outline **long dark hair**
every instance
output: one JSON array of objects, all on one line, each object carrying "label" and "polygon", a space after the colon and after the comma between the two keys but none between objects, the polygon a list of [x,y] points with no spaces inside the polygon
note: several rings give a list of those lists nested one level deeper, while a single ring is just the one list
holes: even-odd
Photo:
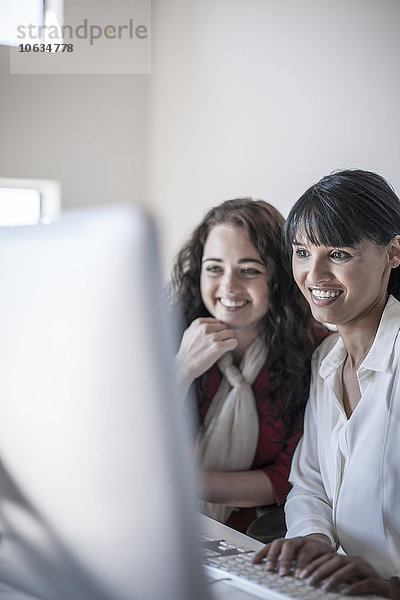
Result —
[{"label": "long dark hair", "polygon": [[[285,236],[287,245],[291,248],[299,229],[312,244],[334,247],[350,247],[364,240],[370,240],[378,246],[386,246],[395,236],[400,234],[400,200],[392,188],[383,177],[373,172],[361,170],[342,170],[324,177],[306,191],[292,207],[285,225]],[[394,268],[391,273],[387,291],[400,300],[400,268]]]},{"label": "long dark hair", "polygon": [[[284,219],[277,209],[263,201],[246,198],[227,201],[209,211],[178,254],[175,261],[169,292],[169,300],[171,304],[177,304],[183,313],[186,326],[199,317],[211,316],[204,305],[200,294],[200,279],[203,250],[208,234],[213,227],[220,224],[228,224],[245,229],[267,268],[267,280],[269,291],[268,310],[265,316],[265,340],[267,348],[271,349],[268,366],[269,378],[268,389],[264,392],[269,395],[276,418],[281,418],[285,427],[285,440],[290,436],[307,399],[310,373],[310,359],[315,343],[313,336],[313,321],[309,307],[297,288],[292,277],[289,258],[284,248],[283,233]],[[196,387],[200,394],[204,394],[203,376],[196,380]]]}]

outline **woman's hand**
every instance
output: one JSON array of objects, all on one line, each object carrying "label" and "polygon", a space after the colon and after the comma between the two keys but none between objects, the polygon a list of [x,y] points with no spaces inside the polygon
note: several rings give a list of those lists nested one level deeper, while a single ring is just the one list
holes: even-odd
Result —
[{"label": "woman's hand", "polygon": [[337,553],[328,553],[317,558],[313,561],[300,573],[300,577],[305,580],[308,584],[313,585],[319,584],[324,591],[334,590],[339,585],[347,584],[342,593],[346,595],[354,595],[375,594],[390,598],[390,593],[389,582],[381,578],[370,564],[358,557],[341,555]]},{"label": "woman's hand", "polygon": [[193,381],[209,369],[223,354],[236,348],[238,342],[234,335],[233,331],[220,321],[214,318],[199,318],[193,321],[188,328],[184,332],[179,350],[175,358],[179,378],[181,383],[188,389]]},{"label": "woman's hand", "polygon": [[306,567],[318,557],[329,554],[334,555],[334,550],[328,537],[322,534],[313,534],[305,536],[289,539],[279,538],[266,545],[262,550],[257,553],[254,559],[254,563],[260,563],[265,557],[266,561],[266,569],[273,572],[277,567],[281,576],[289,575],[291,571],[294,560],[295,562],[295,575],[299,578]]}]

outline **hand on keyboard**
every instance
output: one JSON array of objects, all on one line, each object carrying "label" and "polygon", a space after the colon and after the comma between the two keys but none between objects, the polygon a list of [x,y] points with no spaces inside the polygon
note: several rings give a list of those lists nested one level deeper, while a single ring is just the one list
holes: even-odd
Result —
[{"label": "hand on keyboard", "polygon": [[[242,589],[262,600],[343,600],[343,595],[348,593],[355,594],[359,589],[362,594],[365,589],[370,593],[374,590],[379,590],[379,595],[368,596],[370,600],[382,600],[382,593],[387,598],[386,591],[381,585],[382,581],[377,577],[368,579],[368,573],[372,576],[373,572],[368,570],[369,564],[364,569],[359,558],[359,576],[363,573],[364,579],[359,580],[365,587],[354,588],[344,584],[339,585],[336,591],[326,591],[323,586],[326,580],[322,579],[322,585],[314,584],[314,588],[307,583],[313,572],[310,568],[308,578],[281,576],[275,571],[265,569],[264,564],[254,565],[254,552],[245,547],[240,547],[229,541],[203,536],[204,562],[206,573],[210,579],[210,586],[220,582]],[[332,568],[334,564],[329,565],[330,560],[338,556],[344,559],[349,559],[349,557],[344,557],[333,552],[329,552],[311,562],[309,567],[314,564],[314,575],[321,567]],[[396,586],[398,582],[394,581],[391,599],[400,600]],[[364,595],[353,596],[354,600],[363,600]],[[280,540],[280,548],[284,540]],[[351,564],[349,560],[345,564]],[[265,549],[258,555],[263,553]]]},{"label": "hand on keyboard", "polygon": [[256,555],[254,559],[254,563],[260,563],[264,558],[266,561],[266,569],[270,571],[278,570],[280,575],[289,575],[293,569],[293,564],[295,560],[295,576],[300,577],[305,568],[315,559],[328,553],[334,553],[330,540],[324,534],[313,534],[311,535],[289,539],[279,538],[268,544],[260,551]]},{"label": "hand on keyboard", "polygon": [[270,543],[257,553],[253,560],[254,563],[261,563],[265,558],[267,571],[278,571],[280,575],[289,575],[294,573],[295,577],[302,579],[309,585],[317,586],[325,592],[340,589],[344,594],[349,595],[378,594],[384,597],[390,597],[389,583],[385,580],[381,579],[371,565],[358,557],[345,556],[335,552],[326,536],[318,534],[289,539],[279,538]]},{"label": "hand on keyboard", "polygon": [[306,582],[311,585],[321,584],[320,586],[325,592],[347,584],[343,591],[347,595],[378,594],[385,597],[390,597],[389,582],[381,578],[370,564],[357,557],[329,553],[316,559],[305,569],[301,575]]}]

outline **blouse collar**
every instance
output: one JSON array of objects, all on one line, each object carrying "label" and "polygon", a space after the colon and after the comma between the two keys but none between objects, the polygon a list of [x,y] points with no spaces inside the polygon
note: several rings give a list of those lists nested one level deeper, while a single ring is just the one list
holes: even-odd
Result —
[{"label": "blouse collar", "polygon": [[[400,302],[390,295],[383,312],[379,326],[373,343],[367,355],[358,369],[362,369],[383,372],[391,372],[393,355],[394,344],[398,334],[400,326]],[[346,358],[347,352],[343,342],[340,336],[338,336],[337,342],[322,361],[320,366],[319,373],[324,379],[329,376],[332,372],[340,368]]]}]

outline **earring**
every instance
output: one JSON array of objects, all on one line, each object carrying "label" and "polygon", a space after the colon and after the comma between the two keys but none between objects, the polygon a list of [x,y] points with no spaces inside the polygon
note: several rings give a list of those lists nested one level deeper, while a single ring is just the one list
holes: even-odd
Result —
[{"label": "earring", "polygon": [[398,265],[399,264],[395,261],[394,260],[392,264],[395,269]]}]

